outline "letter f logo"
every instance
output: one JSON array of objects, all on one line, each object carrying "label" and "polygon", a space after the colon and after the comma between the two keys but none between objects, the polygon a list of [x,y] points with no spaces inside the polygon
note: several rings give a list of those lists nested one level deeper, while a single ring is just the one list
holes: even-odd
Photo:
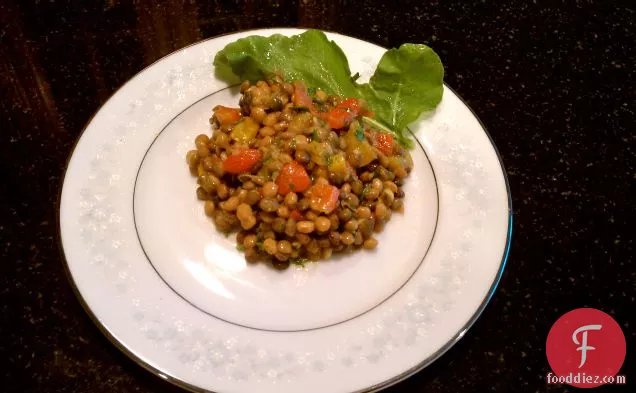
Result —
[{"label": "letter f logo", "polygon": [[[578,345],[582,345],[575,350],[581,351],[581,362],[578,368],[581,368],[585,364],[586,360],[586,354],[588,350],[595,350],[595,348],[587,345],[588,331],[591,330],[599,330],[603,327],[600,325],[586,325],[580,327],[573,332],[572,338],[573,342]],[[579,343],[577,336],[582,331],[582,343]]]}]

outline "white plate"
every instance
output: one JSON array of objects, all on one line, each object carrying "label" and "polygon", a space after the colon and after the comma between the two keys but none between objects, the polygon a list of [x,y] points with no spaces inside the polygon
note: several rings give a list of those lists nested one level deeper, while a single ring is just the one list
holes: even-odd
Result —
[{"label": "white plate", "polygon": [[[395,215],[379,238],[379,249],[278,272],[262,264],[248,266],[235,247],[235,239],[218,234],[195,197],[196,180],[190,176],[184,157],[197,134],[210,131],[211,108],[218,104],[237,106],[238,92],[213,76],[212,58],[224,45],[247,35],[299,34],[297,29],[272,29],[237,33],[201,42],[169,55],[139,73],[111,97],[88,124],[76,146],[65,175],[60,204],[61,240],[72,283],[88,312],[110,340],[140,364],[167,380],[192,390],[222,392],[355,392],[376,390],[391,385],[431,363],[462,337],[484,308],[495,289],[506,260],[511,230],[511,210],[508,186],[498,154],[482,125],[451,89],[445,88],[443,101],[434,114],[411,125],[419,145],[413,151],[415,168],[406,183],[405,215]],[[368,79],[385,50],[373,44],[336,34],[328,34],[347,54],[352,70]]]}]

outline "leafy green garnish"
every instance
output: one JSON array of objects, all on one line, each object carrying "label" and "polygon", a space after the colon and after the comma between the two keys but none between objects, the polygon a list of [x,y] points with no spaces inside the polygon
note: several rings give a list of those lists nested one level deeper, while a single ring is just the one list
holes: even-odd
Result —
[{"label": "leafy green garnish", "polygon": [[214,64],[219,78],[230,79],[249,80],[253,82],[264,79],[269,75],[279,73],[286,81],[301,80],[309,86],[343,97],[364,98],[375,113],[375,121],[392,131],[402,145],[409,147],[414,145],[405,128],[419,117],[421,113],[435,109],[442,99],[444,68],[439,58],[432,49],[425,45],[408,43],[385,52],[368,84],[357,84],[358,73],[352,76],[348,61],[344,53],[336,43],[329,40],[323,32],[316,30],[309,30],[301,34],[289,37],[278,35],[268,37],[250,36],[231,43],[215,55]]},{"label": "leafy green garnish", "polygon": [[290,37],[277,34],[267,37],[255,35],[239,39],[229,44],[215,55],[214,64],[220,77],[226,78],[228,71],[236,76],[241,80],[248,80],[254,82],[267,79],[268,75],[279,73],[286,81],[301,80],[308,85],[340,96],[349,97],[354,96],[355,90],[351,83],[341,83],[350,80],[351,74],[345,54],[337,44],[328,40],[323,32],[315,30],[310,30],[304,33]]},{"label": "leafy green garnish", "polygon": [[245,246],[242,244],[237,244],[236,247],[237,250],[240,251],[245,251]]},{"label": "leafy green garnish", "polygon": [[319,139],[319,137],[317,129],[314,129],[312,132],[311,136],[311,140],[314,141],[318,141]]},{"label": "leafy green garnish", "polygon": [[419,44],[404,44],[398,49],[391,49],[384,54],[368,84],[360,85],[361,94],[369,103],[374,112],[377,120],[393,129],[400,143],[411,148],[413,143],[406,129],[408,125],[417,119],[421,113],[434,110],[441,101],[443,93],[443,81],[444,71],[442,63],[436,53],[427,46]]}]

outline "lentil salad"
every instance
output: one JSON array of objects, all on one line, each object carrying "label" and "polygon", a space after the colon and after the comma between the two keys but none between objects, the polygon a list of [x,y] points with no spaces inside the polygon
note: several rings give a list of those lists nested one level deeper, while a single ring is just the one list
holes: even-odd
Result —
[{"label": "lentil salad", "polygon": [[237,231],[237,245],[249,262],[264,261],[281,270],[292,264],[329,258],[334,253],[347,253],[362,249],[371,250],[379,245],[374,235],[382,231],[394,212],[404,212],[404,193],[402,187],[414,164],[409,152],[372,120],[373,113],[364,100],[330,95],[319,89],[308,88],[301,81],[285,82],[279,74],[267,79],[253,84],[245,80],[241,85],[239,108],[215,107],[210,121],[213,126],[212,136],[201,134],[195,138],[195,149],[187,153],[186,160],[192,174],[197,177],[197,198],[202,201],[205,214],[211,218],[219,231],[226,233]]}]

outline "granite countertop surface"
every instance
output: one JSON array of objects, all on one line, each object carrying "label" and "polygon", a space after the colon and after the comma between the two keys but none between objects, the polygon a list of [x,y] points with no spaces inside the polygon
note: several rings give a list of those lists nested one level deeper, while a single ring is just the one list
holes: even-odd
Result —
[{"label": "granite countertop surface", "polygon": [[[75,142],[90,117],[118,87],[150,63],[179,48],[208,37],[239,30],[271,26],[316,27],[358,37],[390,48],[405,42],[427,43],[437,51],[446,66],[446,81],[471,106],[489,130],[507,168],[515,214],[514,234],[509,261],[496,293],[482,315],[461,341],[432,365],[386,392],[535,392],[576,390],[562,385],[546,385],[545,339],[553,322],[566,312],[579,307],[595,307],[612,315],[622,327],[629,347],[636,339],[636,269],[630,219],[634,218],[636,154],[636,7],[629,1],[350,1],[276,0],[267,1],[233,0],[161,2],[112,0],[81,2],[3,0],[0,4],[1,93],[0,112],[1,193],[0,248],[0,353],[3,359],[0,371],[3,392],[177,392],[182,391],[156,377],[126,357],[100,333],[79,304],[66,277],[59,250],[56,206],[62,173]],[[633,351],[629,350],[621,373],[627,376],[628,385],[600,387],[612,392],[633,391],[636,376]]]}]

